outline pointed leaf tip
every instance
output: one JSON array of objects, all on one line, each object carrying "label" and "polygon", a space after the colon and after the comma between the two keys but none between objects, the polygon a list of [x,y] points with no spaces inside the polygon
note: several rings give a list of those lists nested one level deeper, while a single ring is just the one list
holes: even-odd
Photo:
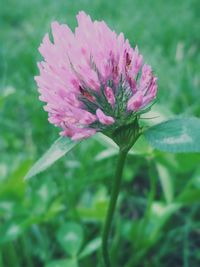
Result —
[{"label": "pointed leaf tip", "polygon": [[70,152],[79,142],[72,141],[70,138],[65,137],[61,137],[57,139],[47,151],[32,167],[28,172],[25,177],[25,180],[29,179],[32,177],[45,170],[49,167],[66,154]]}]

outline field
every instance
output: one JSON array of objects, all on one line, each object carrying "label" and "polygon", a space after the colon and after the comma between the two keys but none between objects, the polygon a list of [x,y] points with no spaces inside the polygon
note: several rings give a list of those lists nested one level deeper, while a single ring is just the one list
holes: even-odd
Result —
[{"label": "field", "polygon": [[[59,130],[47,122],[47,114],[43,109],[43,103],[39,101],[34,76],[38,74],[37,63],[40,59],[38,48],[45,33],[50,31],[51,22],[55,20],[69,25],[74,29],[76,25],[76,15],[79,10],[84,10],[94,19],[103,20],[118,33],[123,32],[133,46],[138,45],[139,49],[158,77],[159,88],[158,99],[151,111],[144,116],[150,124],[181,114],[200,117],[200,52],[200,20],[199,16],[200,2],[195,0],[158,1],[132,0],[74,0],[43,1],[35,0],[0,0],[0,267],[100,267],[99,257],[100,235],[108,204],[117,152],[104,138],[95,136],[83,142],[49,169],[26,182],[24,176],[33,164],[51,145],[58,137]],[[129,153],[123,177],[123,183],[114,220],[110,253],[113,259],[112,265],[116,267],[200,267],[200,153],[178,154],[165,153],[152,149],[142,137],[138,144]],[[76,242],[70,243],[64,236],[71,231],[75,233]]]}]

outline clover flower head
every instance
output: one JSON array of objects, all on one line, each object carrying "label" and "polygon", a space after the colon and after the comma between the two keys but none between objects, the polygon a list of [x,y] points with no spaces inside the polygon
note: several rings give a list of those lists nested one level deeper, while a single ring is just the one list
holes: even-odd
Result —
[{"label": "clover flower head", "polygon": [[74,140],[86,138],[93,135],[97,132],[110,133],[122,127],[130,124],[143,113],[147,111],[155,100],[157,91],[157,79],[154,75],[150,66],[143,63],[143,57],[139,52],[137,47],[132,48],[122,32],[118,35],[107,26],[104,21],[92,21],[90,17],[82,11],[77,16],[78,26],[73,33],[67,25],[56,22],[52,22],[52,28],[53,42],[51,42],[48,34],[46,34],[41,45],[38,49],[45,60],[37,64],[41,74],[35,78],[40,92],[40,100],[46,102],[44,109],[48,112],[49,118],[49,122],[61,128],[62,130],[61,135],[68,136]]}]

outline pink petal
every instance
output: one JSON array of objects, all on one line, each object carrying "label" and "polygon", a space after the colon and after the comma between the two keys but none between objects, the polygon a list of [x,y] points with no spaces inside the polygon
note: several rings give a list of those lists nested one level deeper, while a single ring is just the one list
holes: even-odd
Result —
[{"label": "pink petal", "polygon": [[114,123],[115,122],[114,118],[113,118],[110,116],[105,115],[101,109],[97,109],[96,111],[96,115],[99,120],[102,124],[109,125]]},{"label": "pink petal", "polygon": [[143,100],[143,94],[142,96],[141,92],[138,92],[132,96],[129,100],[127,106],[127,108],[130,112],[130,110],[135,111],[140,110],[138,109],[142,106]]},{"label": "pink petal", "polygon": [[115,103],[115,97],[113,91],[111,87],[107,86],[105,89],[105,94],[108,101],[111,105],[113,107]]}]

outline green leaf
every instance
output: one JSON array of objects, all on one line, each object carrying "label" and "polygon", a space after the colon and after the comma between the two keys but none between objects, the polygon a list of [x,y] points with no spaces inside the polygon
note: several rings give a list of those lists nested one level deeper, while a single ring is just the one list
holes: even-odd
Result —
[{"label": "green leaf", "polygon": [[76,259],[68,259],[70,260],[66,259],[68,260],[57,260],[50,262],[46,265],[44,266],[47,267],[78,267],[78,263],[77,263]]},{"label": "green leaf", "polygon": [[28,179],[45,170],[49,167],[55,162],[62,157],[67,153],[71,151],[71,149],[75,147],[79,142],[75,142],[70,139],[71,138],[64,137],[60,137],[60,138],[56,140],[46,153],[34,164],[25,177],[25,179]]},{"label": "green leaf", "polygon": [[79,259],[83,258],[90,255],[91,254],[97,250],[98,250],[101,244],[101,239],[102,238],[98,237],[87,244],[79,256]]},{"label": "green leaf", "polygon": [[10,221],[6,221],[5,223],[0,225],[0,245],[6,242],[13,241],[15,240],[23,233],[24,229],[23,225],[23,221],[19,219],[20,220],[13,221],[15,220]]},{"label": "green leaf", "polygon": [[8,86],[4,88],[1,93],[0,98],[0,106],[4,101],[5,99],[16,92],[16,89],[15,88],[11,86]]},{"label": "green leaf", "polygon": [[110,148],[117,149],[118,151],[118,146],[116,144],[112,139],[101,133],[98,133],[96,134],[92,137],[104,146]]},{"label": "green leaf", "polygon": [[83,231],[82,226],[74,222],[70,222],[63,225],[62,225],[57,234],[57,238],[59,242],[63,248],[69,255],[73,257],[77,255],[82,245],[84,236],[83,235]]},{"label": "green leaf", "polygon": [[177,201],[177,203],[180,203],[184,205],[191,205],[197,203],[199,203],[200,201],[200,188],[189,188],[185,190],[178,196]]},{"label": "green leaf", "polygon": [[148,220],[147,230],[150,231],[145,233],[145,230],[143,230],[143,235],[147,236],[148,239],[151,244],[151,245],[155,244],[159,237],[163,232],[163,228],[167,222],[175,212],[177,212],[181,207],[182,206],[178,203],[174,203],[166,204],[159,201],[155,201],[152,205],[151,208],[151,212],[149,217]]},{"label": "green leaf", "polygon": [[78,205],[77,210],[78,213],[80,217],[84,220],[88,222],[100,222],[104,221],[106,213],[108,206],[109,200],[108,198],[106,189],[104,187],[100,187],[96,193],[93,193],[90,197],[90,199],[89,204],[87,200],[85,204],[84,201]]},{"label": "green leaf", "polygon": [[144,134],[147,139],[153,147],[159,150],[168,152],[179,153],[184,152],[182,153],[189,152],[200,152],[200,119],[193,117],[182,117],[172,119],[154,126],[145,131]]},{"label": "green leaf", "polygon": [[32,163],[32,161],[28,159],[19,164],[16,169],[12,172],[8,178],[4,180],[4,181],[0,186],[0,197],[11,197],[17,199],[22,199],[24,198],[24,194],[26,190],[26,186],[27,186],[24,182],[23,178],[25,174],[26,174]]},{"label": "green leaf", "polygon": [[167,168],[163,165],[159,163],[157,163],[156,166],[159,178],[162,188],[166,201],[168,204],[172,203],[174,195],[173,180],[173,178],[171,174]]}]

